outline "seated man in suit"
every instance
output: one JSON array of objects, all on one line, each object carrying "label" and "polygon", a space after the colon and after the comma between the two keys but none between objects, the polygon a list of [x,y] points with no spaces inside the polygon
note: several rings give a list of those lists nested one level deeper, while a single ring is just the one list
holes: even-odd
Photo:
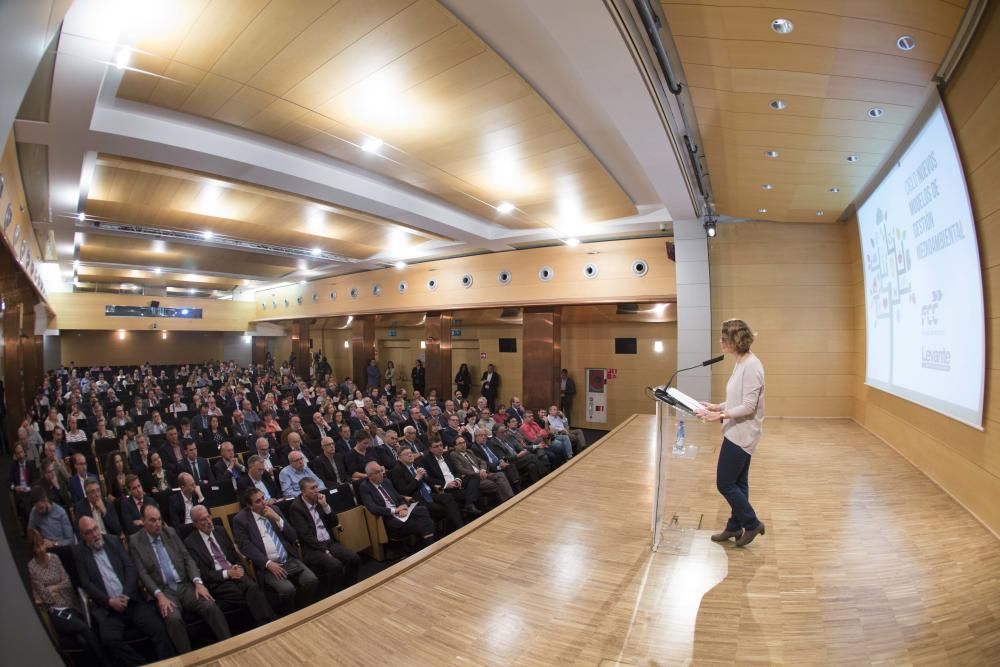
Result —
[{"label": "seated man in suit", "polygon": [[229,428],[230,435],[235,442],[247,442],[253,438],[254,432],[253,425],[245,419],[245,416],[242,410],[234,410],[232,414],[232,423]]},{"label": "seated man in suit", "polygon": [[[180,435],[176,427],[169,425],[164,435],[165,441],[160,449],[161,454],[165,467],[168,465],[175,467],[179,466],[185,458],[185,451],[184,449],[185,441],[181,440]],[[138,444],[138,435],[137,437],[137,446]]]},{"label": "seated man in suit", "polygon": [[226,480],[230,480],[234,489],[238,489],[238,482],[240,477],[245,473],[245,469],[235,454],[235,449],[233,443],[229,441],[225,441],[220,446],[220,452],[221,456],[220,460],[215,463],[214,470],[214,474],[215,480],[221,484]]},{"label": "seated man in suit", "polygon": [[204,584],[223,610],[237,609],[245,605],[258,626],[277,619],[276,615],[263,592],[249,576],[242,557],[236,550],[225,529],[214,524],[208,508],[197,504],[191,511],[192,521],[195,528],[184,541],[202,575]]},{"label": "seated man in suit", "polygon": [[73,463],[73,473],[68,482],[68,486],[73,504],[85,499],[85,486],[86,482],[92,479],[96,480],[98,478],[88,471],[86,458],[83,454],[77,453],[71,456]]},{"label": "seated man in suit", "polygon": [[280,487],[271,473],[265,470],[264,462],[259,455],[252,455],[247,460],[247,474],[238,479],[238,494],[242,495],[250,488],[255,488],[261,491],[265,498],[266,504],[270,505],[275,503],[282,497]]},{"label": "seated man in suit", "polygon": [[277,593],[279,612],[288,613],[294,610],[297,588],[299,607],[311,604],[315,599],[319,579],[304,563],[295,556],[297,534],[290,524],[272,507],[266,504],[262,492],[255,488],[249,488],[242,499],[243,509],[232,519],[232,529],[238,549],[255,565],[259,583]]},{"label": "seated man in suit", "polygon": [[455,438],[459,435],[461,428],[460,420],[457,414],[451,413],[453,414],[448,415],[446,426],[442,429],[440,433],[442,441],[445,447],[449,449],[453,446]]},{"label": "seated man in suit", "polygon": [[426,507],[434,519],[444,519],[450,529],[446,532],[452,532],[461,528],[464,524],[461,513],[454,497],[446,493],[435,492],[429,481],[427,471],[422,467],[415,465],[416,455],[409,448],[401,448],[399,462],[390,470],[389,477],[395,489],[402,495],[416,500]]},{"label": "seated man in suit", "polygon": [[380,443],[372,442],[368,448],[374,451],[374,459],[378,462],[387,470],[391,470],[395,465],[398,460],[399,442],[399,437],[396,431],[390,429],[383,432],[383,441]]},{"label": "seated man in suit", "polygon": [[507,461],[514,464],[521,479],[525,480],[528,485],[533,484],[550,471],[550,466],[548,460],[544,455],[538,456],[525,446],[520,438],[515,418],[510,417],[507,422],[514,428],[508,428],[507,424],[501,423],[497,425],[494,437],[487,442],[494,446],[494,451],[500,452]]},{"label": "seated man in suit", "polygon": [[129,452],[128,457],[129,469],[137,474],[142,475],[149,469],[149,457],[151,453],[149,447],[149,441],[145,434],[137,434],[135,439],[136,445],[136,450]]},{"label": "seated man in suit", "polygon": [[520,428],[525,417],[525,412],[520,400],[517,396],[512,396],[510,406],[506,411],[504,418],[505,423],[511,418],[516,419],[516,428]]},{"label": "seated man in suit", "polygon": [[338,542],[336,538],[341,529],[337,515],[330,506],[316,480],[306,477],[299,481],[300,495],[288,506],[288,518],[298,536],[304,563],[327,581],[326,596],[357,583],[357,573],[360,562],[358,555]]},{"label": "seated man in suit", "polygon": [[399,450],[400,454],[404,449],[410,449],[416,456],[421,456],[427,452],[427,446],[417,436],[417,429],[412,425],[406,425],[403,429],[403,438],[399,443]]},{"label": "seated man in suit", "polygon": [[157,660],[173,657],[176,652],[168,637],[163,623],[154,606],[143,599],[138,588],[136,567],[117,538],[106,539],[96,521],[89,517],[81,517],[78,526],[83,543],[74,546],[74,554],[81,585],[91,600],[91,614],[96,621],[101,642],[119,663],[132,666],[144,664],[148,661],[124,640],[128,628],[135,628],[152,642]]},{"label": "seated man in suit", "polygon": [[517,467],[506,460],[503,454],[491,437],[493,431],[483,428],[476,428],[474,435],[474,442],[469,449],[474,454],[487,463],[487,469],[491,472],[502,472],[506,475],[512,489],[516,491],[520,489],[520,476]]},{"label": "seated man in suit", "polygon": [[23,521],[26,521],[30,510],[30,489],[36,482],[39,476],[37,466],[32,462],[27,460],[26,448],[22,442],[18,442],[14,445],[13,458],[10,475],[11,485],[11,490],[14,494],[17,511]]},{"label": "seated man in suit", "polygon": [[165,622],[168,634],[180,654],[191,650],[190,642],[180,609],[194,612],[201,616],[220,641],[231,636],[227,621],[203,582],[197,566],[175,531],[168,526],[164,526],[159,509],[154,506],[147,506],[142,509],[143,529],[133,534],[129,539],[130,553],[136,564],[140,581],[155,601]]},{"label": "seated man in suit", "polygon": [[145,494],[141,481],[137,475],[130,473],[125,480],[125,484],[128,495],[120,500],[120,510],[123,529],[127,535],[132,535],[143,527],[142,511],[147,505],[158,506],[157,502],[153,496]]},{"label": "seated man in suit", "polygon": [[308,463],[310,457],[302,448],[302,437],[296,431],[288,434],[286,447],[280,451],[281,460],[282,464],[287,465],[290,459],[290,455],[294,452],[302,453],[307,463]]},{"label": "seated man in suit", "polygon": [[[326,486],[310,468],[307,464],[304,452],[292,450],[289,455],[289,465],[283,468],[279,475],[279,479],[283,496],[289,498],[298,496],[300,492],[299,484],[302,479],[309,478],[316,480],[321,490],[325,490]],[[296,434],[292,434],[293,439]]]},{"label": "seated man in suit", "polygon": [[388,534],[398,539],[413,535],[427,542],[434,540],[433,521],[426,507],[418,504],[412,508],[412,516],[408,516],[411,510],[405,501],[395,490],[390,482],[386,480],[382,466],[376,462],[369,462],[365,468],[366,478],[361,484],[359,492],[362,503],[368,511],[382,518]]},{"label": "seated man in suit", "polygon": [[346,456],[354,446],[356,441],[352,436],[352,428],[348,423],[343,423],[338,430],[335,439],[335,450]]},{"label": "seated man in suit", "polygon": [[473,477],[478,477],[480,481],[480,488],[482,492],[496,494],[502,503],[514,495],[506,475],[501,472],[489,472],[486,462],[468,450],[464,434],[455,438],[453,450],[450,454],[450,460],[453,466],[466,481]]},{"label": "seated man in suit", "polygon": [[476,474],[465,478],[454,468],[445,452],[443,442],[439,439],[431,443],[429,453],[421,459],[421,463],[427,474],[427,480],[436,493],[444,493],[452,496],[462,508],[463,513],[466,517],[473,518],[481,514],[475,505],[479,498],[480,478]]},{"label": "seated man in suit", "polygon": [[[180,530],[184,526],[192,523],[191,510],[196,506],[205,506],[205,501],[200,488],[195,482],[193,477],[185,472],[179,474],[177,480],[180,489],[180,493],[174,493],[170,496],[169,507],[169,524],[176,530]],[[186,536],[187,530],[180,532]]]},{"label": "seated man in suit", "polygon": [[206,459],[198,456],[198,451],[196,443],[192,442],[185,443],[185,458],[177,468],[178,472],[185,472],[191,475],[195,480],[197,484],[208,483],[214,481],[214,476],[211,467]]},{"label": "seated man in suit", "polygon": [[257,424],[257,437],[255,441],[255,446],[256,454],[261,460],[267,473],[272,473],[276,466],[281,466],[276,446],[272,438],[269,437],[264,430],[264,424]]},{"label": "seated man in suit", "polygon": [[312,415],[312,428],[316,438],[319,439],[326,437],[334,438],[337,434],[337,430],[323,417],[322,413],[317,411]]},{"label": "seated man in suit", "polygon": [[290,445],[289,438],[293,433],[299,436],[299,444],[306,439],[308,436],[302,426],[301,419],[298,415],[291,415],[289,419],[289,426],[281,432],[280,438],[280,442],[283,447],[287,447]]},{"label": "seated man in suit", "polygon": [[102,497],[101,484],[97,479],[88,480],[85,486],[86,497],[75,505],[76,518],[88,517],[93,519],[100,529],[102,533],[117,537],[123,533],[119,517],[111,499]]},{"label": "seated man in suit", "polygon": [[345,466],[343,456],[335,451],[334,439],[329,436],[324,436],[321,440],[322,454],[311,462],[310,466],[324,482],[328,488],[336,488],[350,483],[350,477]]}]

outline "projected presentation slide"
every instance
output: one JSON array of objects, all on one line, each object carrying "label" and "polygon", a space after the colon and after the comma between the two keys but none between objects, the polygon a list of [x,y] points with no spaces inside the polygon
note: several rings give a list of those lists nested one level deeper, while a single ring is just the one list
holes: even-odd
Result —
[{"label": "projected presentation slide", "polygon": [[981,269],[976,233],[963,172],[944,110],[939,103],[904,154],[858,212],[865,280],[867,345],[866,383],[975,426],[981,427],[985,370],[985,327]]}]

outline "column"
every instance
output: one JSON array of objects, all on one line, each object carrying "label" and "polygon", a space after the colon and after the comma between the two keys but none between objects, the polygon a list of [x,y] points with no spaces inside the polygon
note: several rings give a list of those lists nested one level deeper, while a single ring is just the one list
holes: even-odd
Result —
[{"label": "column", "polygon": [[295,374],[301,378],[308,378],[310,367],[310,356],[311,352],[309,344],[310,328],[311,320],[303,319],[292,322],[292,330],[291,334],[292,342],[292,348],[296,357],[296,362],[294,370]]},{"label": "column", "polygon": [[426,390],[436,389],[440,404],[451,394],[452,380],[452,353],[451,330],[453,322],[453,314],[449,312],[427,312],[425,323],[425,350]]},{"label": "column", "polygon": [[523,352],[522,356],[524,396],[520,397],[523,405],[533,407],[542,405],[558,404],[561,363],[561,307],[547,306],[545,307],[526,307],[523,312]]},{"label": "column", "polygon": [[[701,220],[674,222],[677,296],[677,368],[688,368],[711,357],[713,335],[708,250],[708,241]],[[700,367],[678,375],[677,385],[680,390],[696,398],[707,400],[711,399],[711,367]]]},{"label": "column", "polygon": [[371,359],[375,357],[375,316],[370,314],[365,316],[355,316],[351,323],[351,344],[352,366],[352,378],[357,386],[364,387],[367,367]]}]

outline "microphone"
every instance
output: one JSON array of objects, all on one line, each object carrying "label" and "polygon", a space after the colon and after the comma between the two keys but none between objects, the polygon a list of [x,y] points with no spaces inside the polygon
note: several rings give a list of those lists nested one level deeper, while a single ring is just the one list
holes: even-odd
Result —
[{"label": "microphone", "polygon": [[685,371],[701,367],[709,366],[720,362],[724,360],[724,355],[720,355],[687,368],[680,369],[673,374],[668,382],[664,387],[664,389],[668,389],[678,374]]}]

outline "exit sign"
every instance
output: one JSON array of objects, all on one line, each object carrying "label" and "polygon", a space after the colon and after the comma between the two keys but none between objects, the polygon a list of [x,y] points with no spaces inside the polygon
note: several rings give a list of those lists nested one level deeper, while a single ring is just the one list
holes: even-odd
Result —
[{"label": "exit sign", "polygon": [[609,379],[616,379],[617,377],[617,369],[615,368],[609,368],[607,369],[606,378]]},{"label": "exit sign", "polygon": [[395,329],[389,329],[388,332],[388,336],[391,337],[396,337],[397,335],[397,330]]},{"label": "exit sign", "polygon": [[454,337],[459,337],[463,334],[461,334],[461,329],[457,328],[452,328],[451,331],[451,336]]}]

